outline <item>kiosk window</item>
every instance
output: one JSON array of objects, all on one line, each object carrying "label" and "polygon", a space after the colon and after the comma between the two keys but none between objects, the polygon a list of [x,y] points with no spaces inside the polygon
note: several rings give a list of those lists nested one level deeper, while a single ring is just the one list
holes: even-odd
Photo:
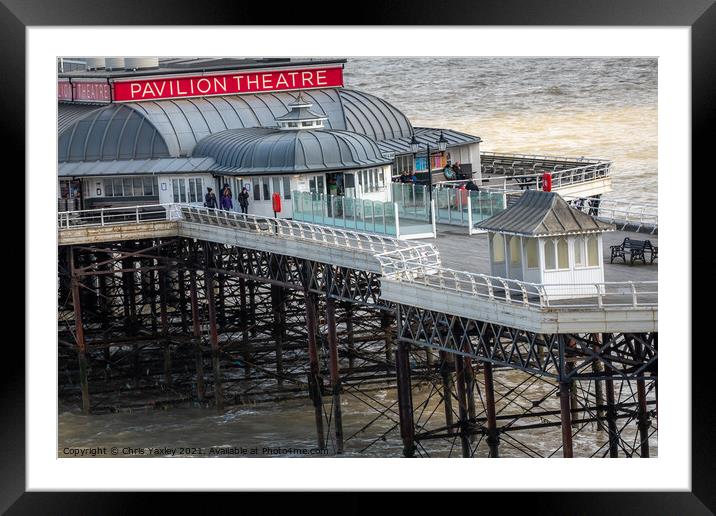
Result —
[{"label": "kiosk window", "polygon": [[504,237],[500,234],[495,234],[492,240],[492,244],[493,260],[496,263],[503,263],[505,260]]},{"label": "kiosk window", "polygon": [[261,178],[257,177],[253,177],[252,180],[253,199],[258,202],[260,199],[261,192],[260,188],[261,182]]}]

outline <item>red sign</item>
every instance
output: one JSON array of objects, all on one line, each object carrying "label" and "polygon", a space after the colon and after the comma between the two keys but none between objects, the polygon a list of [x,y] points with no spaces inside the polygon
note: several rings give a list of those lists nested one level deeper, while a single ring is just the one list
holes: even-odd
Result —
[{"label": "red sign", "polygon": [[98,102],[111,102],[110,85],[105,81],[103,82],[72,82],[73,96],[73,100],[77,101]]},{"label": "red sign", "polygon": [[71,101],[72,99],[72,84],[68,81],[59,81],[57,85],[58,89],[58,100],[62,100]]},{"label": "red sign", "polygon": [[275,71],[261,71],[239,72],[221,75],[209,75],[182,77],[166,77],[140,80],[114,81],[114,101],[119,102],[154,100],[161,99],[264,92],[339,87],[343,86],[342,67],[323,68],[291,69]]}]

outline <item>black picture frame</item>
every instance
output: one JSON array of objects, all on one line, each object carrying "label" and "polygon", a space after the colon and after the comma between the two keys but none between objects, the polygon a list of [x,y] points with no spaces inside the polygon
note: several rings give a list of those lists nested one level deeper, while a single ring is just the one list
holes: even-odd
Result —
[{"label": "black picture frame", "polygon": [[[153,0],[126,0],[122,2],[102,0],[0,0],[0,53],[4,70],[0,75],[0,104],[5,132],[5,145],[16,156],[23,156],[25,128],[25,29],[32,26],[49,25],[224,25],[253,23],[355,25],[359,24],[418,25],[458,23],[462,25],[653,26],[687,26],[691,28],[692,118],[692,159],[694,170],[706,159],[713,144],[709,131],[716,109],[716,8],[713,0],[606,0],[602,1],[550,0],[509,0],[426,2],[419,0],[403,0],[362,8],[318,2],[302,5],[254,3],[220,0],[202,4],[185,0]],[[702,357],[692,362],[692,491],[688,493],[649,492],[633,493],[582,493],[572,492],[509,494],[509,507],[525,506],[533,514],[711,514],[716,506],[716,489],[714,440],[711,433],[714,423],[710,361]],[[4,362],[11,366],[3,368],[0,456],[0,510],[9,514],[127,514],[147,507],[151,494],[127,496],[121,493],[27,493],[25,487],[25,365],[24,350],[15,338],[12,346],[6,341]],[[684,320],[684,341],[665,345],[691,346],[691,335],[709,335],[697,317],[696,325]],[[714,264],[709,252],[694,256],[692,263],[693,270],[709,270]],[[352,494],[342,500],[341,505],[354,511],[371,505]],[[480,494],[479,506],[485,508],[504,499],[505,494]],[[242,506],[249,507],[264,500],[253,495],[250,500],[244,499]],[[585,479],[585,486],[597,489],[600,483],[598,478]],[[281,510],[280,504],[272,497],[271,513]],[[173,503],[186,504],[186,497],[173,495]],[[297,503],[293,497],[282,502],[289,508]],[[418,497],[403,506],[407,511],[412,503],[423,504]],[[703,346],[703,353],[712,353],[709,346]],[[559,489],[559,479],[554,479],[555,489]],[[216,496],[213,503],[226,498]],[[24,303],[12,302],[20,308]],[[691,206],[700,204],[694,199]]]}]

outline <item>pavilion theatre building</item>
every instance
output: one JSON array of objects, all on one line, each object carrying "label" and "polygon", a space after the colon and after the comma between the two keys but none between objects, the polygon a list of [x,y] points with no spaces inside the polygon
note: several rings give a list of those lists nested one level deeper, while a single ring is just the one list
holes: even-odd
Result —
[{"label": "pavilion theatre building", "polygon": [[[443,179],[442,170],[448,161],[460,162],[463,172],[480,174],[479,138],[448,129],[416,128],[398,108],[371,94],[343,86],[345,60],[92,58],[61,61],[58,76],[58,201],[60,211],[176,202],[203,205],[207,187],[213,188],[218,198],[221,187],[228,182],[233,192],[233,209],[239,211],[237,196],[243,186],[249,190],[249,214],[272,215],[272,196],[276,191],[282,197],[281,217],[292,217],[291,199],[295,192],[338,195],[389,202],[391,178],[404,170],[425,172],[429,162],[435,180]],[[434,149],[429,157],[411,152],[412,138]],[[442,135],[447,141],[447,150],[440,152],[435,144]]]}]

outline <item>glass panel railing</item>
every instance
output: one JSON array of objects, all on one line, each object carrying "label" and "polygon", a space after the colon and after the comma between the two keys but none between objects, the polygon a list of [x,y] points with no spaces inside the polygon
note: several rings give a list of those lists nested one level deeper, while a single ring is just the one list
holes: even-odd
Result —
[{"label": "glass panel railing", "polygon": [[292,193],[294,210],[293,215],[294,220],[357,231],[396,236],[397,226],[395,222],[394,207],[392,202],[383,202],[342,196],[313,194],[308,192],[300,192],[296,191]]},{"label": "glass panel railing", "polygon": [[471,190],[470,195],[473,224],[486,219],[505,209],[505,204],[504,195],[501,193],[497,193],[481,191],[475,192]]}]

